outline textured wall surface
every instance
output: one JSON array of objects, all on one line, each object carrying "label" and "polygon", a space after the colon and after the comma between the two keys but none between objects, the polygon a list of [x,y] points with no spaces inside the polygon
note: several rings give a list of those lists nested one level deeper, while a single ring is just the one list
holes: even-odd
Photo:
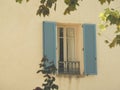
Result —
[{"label": "textured wall surface", "polygon": [[[65,23],[94,23],[98,26],[99,22],[98,16],[101,11],[103,11],[104,7],[108,5],[101,6],[97,0],[83,0],[83,1],[78,8],[78,10],[66,16],[63,15],[63,10],[67,6],[64,6],[63,0],[59,0],[60,4],[58,4],[57,10],[56,12],[50,11],[52,12],[50,16],[45,18],[43,17],[36,16],[36,11],[38,7],[39,3],[39,0],[31,0],[31,1],[27,3],[23,2],[21,5],[15,2],[15,0],[0,0],[0,90],[33,90],[36,86],[40,86],[41,85],[43,80],[41,75],[36,74],[36,72],[39,68],[38,65],[43,55],[42,52],[43,52],[42,43],[42,21],[44,20],[60,22]],[[120,65],[120,54],[119,56],[120,51],[120,47],[116,47],[112,49],[108,49],[110,48],[104,43],[105,38],[111,40],[114,36],[113,32],[109,30],[105,32],[102,36],[97,36],[97,57],[98,75],[92,76],[93,75],[80,78],[82,77],[70,76],[72,77],[64,76],[57,76],[57,82],[60,88],[59,90],[120,90],[120,69],[119,71]],[[119,7],[119,1],[117,0],[118,1],[112,3],[111,6],[118,7]],[[109,28],[110,30],[115,29],[113,28]],[[98,27],[97,30],[99,30]]]}]

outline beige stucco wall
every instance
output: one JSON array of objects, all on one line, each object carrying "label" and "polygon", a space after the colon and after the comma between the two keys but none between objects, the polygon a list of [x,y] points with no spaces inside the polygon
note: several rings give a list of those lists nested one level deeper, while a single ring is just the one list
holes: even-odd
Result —
[{"label": "beige stucco wall", "polygon": [[[76,11],[70,15],[65,16],[61,13],[65,7],[63,1],[59,0],[60,4],[57,9],[57,12],[52,12],[50,16],[45,18],[41,17],[35,15],[39,4],[39,0],[32,0],[28,3],[23,2],[21,5],[15,2],[15,0],[0,0],[0,90],[31,90],[37,86],[40,86],[42,83],[42,76],[35,73],[39,69],[38,66],[42,57],[42,21],[45,20],[61,22],[82,23],[94,23],[98,24],[99,20],[98,17],[99,13],[103,10],[104,6],[100,7],[102,6],[96,1],[98,0],[82,0],[85,1],[81,3],[80,6],[77,11]],[[119,71],[120,65],[120,57],[119,53],[120,51],[120,47],[116,47],[112,49],[109,49],[109,48],[104,42],[105,39],[112,39],[111,36],[114,36],[111,30],[105,32],[103,36],[101,36],[101,37],[97,35],[97,55],[98,71],[98,75],[94,76],[87,76],[83,78],[77,77],[57,76],[57,82],[60,88],[59,90],[120,90],[120,69]],[[112,3],[112,6],[114,6],[119,9],[120,9],[118,0],[115,1],[117,2]]]}]

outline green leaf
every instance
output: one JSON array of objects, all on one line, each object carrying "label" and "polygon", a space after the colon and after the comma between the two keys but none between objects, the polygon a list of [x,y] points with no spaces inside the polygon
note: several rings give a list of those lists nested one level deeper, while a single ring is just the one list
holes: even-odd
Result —
[{"label": "green leaf", "polygon": [[54,84],[53,83],[52,88],[54,90],[54,89],[58,90],[58,85]]},{"label": "green leaf", "polygon": [[39,70],[35,73],[39,73],[43,71],[44,70]]},{"label": "green leaf", "polygon": [[[17,1],[15,2],[22,3],[23,0],[15,0]],[[29,2],[29,0],[26,0],[26,2]]]},{"label": "green leaf", "polygon": [[49,79],[45,79],[44,82],[47,82],[48,80]]},{"label": "green leaf", "polygon": [[99,31],[98,35],[101,36],[101,33]]},{"label": "green leaf", "polygon": [[64,15],[69,14],[70,14],[70,12],[69,8],[66,8],[64,12]]},{"label": "green leaf", "polygon": [[32,90],[44,90],[42,88],[38,87],[35,88],[35,89]]},{"label": "green leaf", "polygon": [[15,2],[22,3],[22,0],[15,0],[17,1]]},{"label": "green leaf", "polygon": [[105,40],[106,45],[108,43],[110,42],[107,40]]},{"label": "green leaf", "polygon": [[51,8],[53,3],[52,2],[51,0],[48,0],[46,4],[47,7]]},{"label": "green leaf", "polygon": [[49,76],[51,75],[46,74],[46,75],[43,76],[45,77],[52,78]]},{"label": "green leaf", "polygon": [[112,1],[115,1],[113,0],[99,0],[99,1],[102,5],[107,2],[108,2],[109,5]]},{"label": "green leaf", "polygon": [[116,36],[117,40],[117,45],[120,45],[120,35],[118,35]]},{"label": "green leaf", "polygon": [[105,20],[110,21],[111,26],[112,24],[116,24],[117,20],[118,19],[114,16],[110,14],[107,18],[107,19]]},{"label": "green leaf", "polygon": [[68,6],[70,4],[70,0],[64,0],[64,1]]},{"label": "green leaf", "polygon": [[71,10],[72,11],[78,10],[75,8],[80,5],[79,4],[78,1],[80,0],[64,0],[65,3],[68,7],[65,9],[64,14],[64,15],[69,14],[70,14]]},{"label": "green leaf", "polygon": [[55,81],[55,77],[52,77],[52,81]]},{"label": "green leaf", "polygon": [[43,5],[44,4],[46,0],[42,0],[40,1]]},{"label": "green leaf", "polygon": [[99,28],[103,31],[106,30],[106,26],[103,24],[99,24]]},{"label": "green leaf", "polygon": [[113,40],[109,45],[110,49],[111,48],[115,47],[115,45],[120,45],[120,35],[116,35],[116,36]]},{"label": "green leaf", "polygon": [[118,29],[114,32],[116,33],[120,33],[120,29]]},{"label": "green leaf", "polygon": [[106,21],[106,17],[104,13],[100,13],[99,17],[102,21]]},{"label": "green leaf", "polygon": [[108,4],[110,4],[111,0],[107,0]]},{"label": "green leaf", "polygon": [[54,9],[56,12],[56,8],[57,4],[55,3]]},{"label": "green leaf", "polygon": [[99,0],[101,4],[104,4],[106,1],[107,0]]},{"label": "green leaf", "polygon": [[115,47],[116,40],[113,40],[109,45],[110,49],[111,48]]},{"label": "green leaf", "polygon": [[47,84],[42,84],[42,86],[47,86]]},{"label": "green leaf", "polygon": [[76,3],[77,6],[79,6],[79,3]]},{"label": "green leaf", "polygon": [[26,0],[27,3],[29,0]]}]

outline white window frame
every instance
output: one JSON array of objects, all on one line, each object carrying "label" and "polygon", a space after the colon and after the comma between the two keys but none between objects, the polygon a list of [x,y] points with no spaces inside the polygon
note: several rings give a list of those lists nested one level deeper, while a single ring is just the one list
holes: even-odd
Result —
[{"label": "white window frame", "polygon": [[[75,33],[75,51],[74,56],[75,54],[75,59],[76,61],[80,61],[80,73],[82,74],[84,71],[83,58],[83,38],[82,25],[81,24],[67,23],[57,23],[56,31],[59,27],[62,27],[66,29],[67,28],[74,28],[76,30]],[[56,49],[57,61],[57,68],[59,68],[59,67],[58,63],[59,59],[58,53],[59,55],[58,47],[57,43],[58,44],[57,42],[59,41],[56,41],[56,47],[57,45]],[[64,60],[68,59],[67,58],[66,55],[66,51],[64,48],[64,53],[65,57],[64,55]],[[77,41],[77,38],[79,38],[81,39]],[[57,31],[56,33],[56,39],[57,37]],[[79,43],[80,44],[80,48],[79,45],[76,45]],[[67,43],[64,43],[64,47],[66,44]],[[79,51],[76,50],[80,49],[79,50]],[[66,41],[66,36],[65,39]],[[66,35],[66,32],[65,33]],[[80,33],[77,33],[78,32]],[[78,35],[79,34],[81,35]]]},{"label": "white window frame", "polygon": [[[73,28],[74,29],[74,33],[76,36],[76,28],[75,27],[71,27],[67,26],[65,27],[56,27],[59,28],[63,28],[63,38],[64,46],[63,44],[64,50],[63,48],[64,52],[64,60],[65,60],[69,59],[67,57],[68,52],[67,54],[67,34],[66,36],[67,32],[66,34],[67,28]],[[74,60],[76,56],[75,57],[76,52],[75,48],[76,44],[75,46],[76,42],[76,37],[74,35],[74,56],[73,54],[74,58],[73,56]],[[57,45],[59,41],[58,42],[59,38],[60,38],[62,37],[57,36]],[[59,44],[57,48],[58,49],[57,53],[58,51],[58,58],[59,56]],[[58,29],[57,28],[57,33],[58,33]],[[57,34],[57,35],[58,35],[58,34]]]}]

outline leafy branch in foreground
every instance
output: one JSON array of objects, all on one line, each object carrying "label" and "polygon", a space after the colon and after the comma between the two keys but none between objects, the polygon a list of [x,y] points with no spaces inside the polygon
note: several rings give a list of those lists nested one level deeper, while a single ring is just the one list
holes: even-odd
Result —
[{"label": "leafy branch in foreground", "polygon": [[[40,4],[36,14],[37,15],[41,16],[42,14],[45,18],[45,16],[49,16],[50,12],[50,8],[51,10],[54,5],[54,11],[56,11],[57,1],[58,0],[40,0]],[[79,1],[83,1],[81,0],[64,0],[64,4],[65,3],[67,7],[64,11],[64,15],[69,14],[71,14],[69,13],[78,9],[75,7],[79,6]],[[15,2],[22,3],[23,0],[15,0],[17,1]],[[29,0],[26,0],[27,3]]]},{"label": "leafy branch in foreground", "polygon": [[47,58],[45,57],[43,57],[40,64],[39,63],[40,70],[37,71],[37,73],[42,73],[44,78],[45,78],[44,81],[44,83],[42,85],[43,88],[39,87],[37,87],[34,89],[32,90],[58,90],[58,85],[54,84],[55,78],[53,75],[54,75],[57,69],[56,68],[53,62],[49,62]]},{"label": "leafy branch in foreground", "polygon": [[[100,26],[99,24],[100,29],[105,30],[108,26],[112,26],[112,25],[116,26],[115,36],[112,41],[105,40],[107,44],[108,42],[110,47],[111,48],[117,45],[120,45],[119,40],[119,38],[118,38],[120,34],[120,14],[118,10],[112,9],[107,8],[100,16],[101,22]],[[49,16],[50,12],[50,9],[53,9],[52,7],[54,6],[54,10],[56,10],[57,5],[57,1],[59,0],[40,0],[40,4],[36,14],[40,16],[43,15],[45,18],[45,16]],[[79,2],[84,0],[64,0],[65,5],[67,6],[65,10],[64,11],[64,15],[70,14],[71,12],[77,10],[77,6],[79,6]],[[111,4],[111,2],[116,1],[114,0],[98,0],[100,3],[102,5],[106,3]],[[23,0],[16,0],[16,2],[21,3],[22,3]],[[27,2],[30,0],[24,0]]]},{"label": "leafy branch in foreground", "polygon": [[101,12],[100,16],[101,22],[99,26],[101,30],[104,30],[102,31],[106,30],[106,28],[113,25],[116,26],[116,29],[114,33],[115,33],[116,37],[113,37],[115,38],[111,41],[113,42],[111,42],[107,40],[105,41],[108,43],[109,43],[110,48],[114,47],[116,45],[120,45],[120,12],[117,10],[108,8],[106,9],[105,10],[102,14]]},{"label": "leafy branch in foreground", "polygon": [[[40,16],[43,15],[45,18],[45,16],[49,16],[50,12],[50,8],[51,10],[53,5],[54,7],[55,12],[56,10],[57,4],[57,0],[40,0],[40,4],[36,14]],[[69,14],[73,11],[77,10],[77,6],[79,6],[79,2],[84,0],[64,0],[64,2],[66,5],[67,6],[65,10],[64,11],[64,15]],[[103,4],[107,2],[109,4],[113,1],[115,0],[97,0],[101,3],[99,4]],[[23,0],[16,0],[16,2],[21,3],[22,3]],[[27,2],[30,0],[25,0]]]},{"label": "leafy branch in foreground", "polygon": [[56,10],[56,4],[57,0],[41,0],[40,2],[41,4],[38,9],[37,11],[37,15],[41,16],[41,13],[45,18],[45,16],[49,16],[50,12],[50,10],[54,4],[54,10]]},{"label": "leafy branch in foreground", "polygon": [[113,1],[115,0],[99,0],[100,3],[103,4],[107,2],[109,4]]},{"label": "leafy branch in foreground", "polygon": [[[16,2],[21,3],[22,3],[23,0],[16,0]],[[29,0],[26,0],[27,3]]]},{"label": "leafy branch in foreground", "polygon": [[[64,0],[64,1],[67,6],[67,7],[64,12],[64,15],[69,14],[70,14],[71,11],[74,11],[78,9],[75,7],[79,6],[79,0]],[[83,0],[81,0],[81,1],[82,1]]]}]

